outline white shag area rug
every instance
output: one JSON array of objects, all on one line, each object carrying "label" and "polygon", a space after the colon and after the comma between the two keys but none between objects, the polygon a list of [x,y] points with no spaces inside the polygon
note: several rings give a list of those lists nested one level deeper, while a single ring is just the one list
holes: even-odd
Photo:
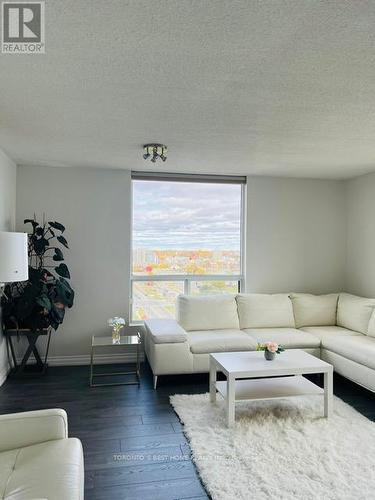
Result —
[{"label": "white shag area rug", "polygon": [[236,403],[236,424],[231,430],[226,427],[224,401],[219,397],[215,404],[210,403],[208,394],[195,395],[175,395],[170,397],[171,403],[184,425],[184,432],[190,442],[193,458],[203,483],[214,500],[262,500],[266,499],[289,500],[367,500],[375,499],[375,424],[336,397],[334,399],[334,414],[329,420],[323,417],[323,397],[308,397],[272,401]]}]

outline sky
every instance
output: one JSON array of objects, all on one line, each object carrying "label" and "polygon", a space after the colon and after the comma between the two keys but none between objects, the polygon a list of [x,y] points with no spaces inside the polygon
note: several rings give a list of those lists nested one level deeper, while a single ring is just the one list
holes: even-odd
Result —
[{"label": "sky", "polygon": [[133,181],[133,248],[161,249],[212,250],[240,250],[241,185],[235,184],[222,184],[152,181]]}]

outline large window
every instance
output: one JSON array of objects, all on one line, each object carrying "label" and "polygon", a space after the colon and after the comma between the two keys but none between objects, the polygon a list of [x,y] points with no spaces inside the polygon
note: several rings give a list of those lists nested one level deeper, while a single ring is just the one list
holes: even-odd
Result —
[{"label": "large window", "polygon": [[244,178],[188,176],[180,176],[133,174],[132,183],[133,216],[132,239],[131,321],[140,321],[150,318],[162,318],[175,317],[175,309],[176,297],[182,293],[195,295],[204,294],[237,293],[243,284],[242,245],[243,239],[242,226],[244,199]]}]

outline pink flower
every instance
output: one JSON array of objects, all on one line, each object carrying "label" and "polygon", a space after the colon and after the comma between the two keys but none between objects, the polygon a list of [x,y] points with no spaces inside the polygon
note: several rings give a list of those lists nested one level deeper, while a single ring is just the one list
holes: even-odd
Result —
[{"label": "pink flower", "polygon": [[273,353],[275,353],[278,349],[279,347],[277,343],[273,342],[267,342],[265,345],[267,350]]}]

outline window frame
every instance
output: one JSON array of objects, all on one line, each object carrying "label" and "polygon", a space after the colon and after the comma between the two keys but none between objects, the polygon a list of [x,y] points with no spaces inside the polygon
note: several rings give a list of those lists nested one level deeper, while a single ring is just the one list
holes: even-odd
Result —
[{"label": "window frame", "polygon": [[[132,170],[131,175],[130,215],[131,219],[130,224],[130,268],[129,291],[129,307],[128,314],[130,325],[141,325],[145,322],[141,320],[135,320],[132,318],[133,306],[133,282],[184,282],[184,295],[190,295],[191,286],[191,282],[204,281],[237,281],[237,289],[238,293],[244,293],[246,290],[246,283],[245,279],[246,273],[245,265],[246,261],[246,225],[247,203],[247,178],[244,176],[233,176],[170,173],[148,172],[133,172]],[[164,275],[159,274],[150,276],[146,275],[133,275],[133,233],[134,183],[132,182],[138,180],[162,181],[167,182],[194,182],[220,184],[241,184],[241,190],[240,237],[240,274],[232,275],[206,275],[180,274],[174,275],[170,274]]]}]

